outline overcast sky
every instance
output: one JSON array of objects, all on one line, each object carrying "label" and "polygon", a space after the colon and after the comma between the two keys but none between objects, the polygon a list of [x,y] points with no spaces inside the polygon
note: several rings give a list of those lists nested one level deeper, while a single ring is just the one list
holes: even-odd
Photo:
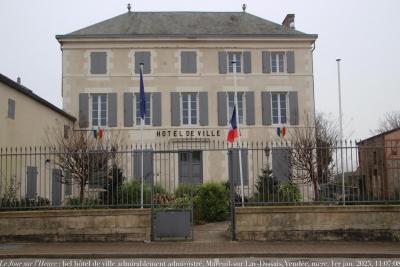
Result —
[{"label": "overcast sky", "polygon": [[400,109],[400,28],[398,14],[400,10],[400,1],[396,0],[357,1],[353,0],[240,0],[168,0],[150,0],[133,2],[129,0],[35,0],[0,0],[0,72],[14,80],[20,75],[23,84],[42,97],[62,108],[61,87],[61,54],[59,45],[55,38],[55,34],[65,34],[126,12],[126,6],[130,1],[133,5],[133,11],[241,11],[242,2],[247,4],[247,12],[275,22],[281,23],[287,13],[296,13],[295,23],[297,30],[319,35],[314,54],[314,64],[316,103],[316,110],[333,114],[333,119],[338,117],[337,69],[336,58],[342,58],[341,68],[343,107],[345,130],[345,136],[352,139],[370,136],[369,130],[377,127],[378,119],[386,112]]}]

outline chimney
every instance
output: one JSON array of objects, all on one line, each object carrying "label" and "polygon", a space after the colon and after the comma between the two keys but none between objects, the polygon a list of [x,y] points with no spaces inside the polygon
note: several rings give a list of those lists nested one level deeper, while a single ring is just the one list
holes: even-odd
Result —
[{"label": "chimney", "polygon": [[294,18],[295,20],[295,14],[287,14],[285,18],[282,23],[283,26],[293,29],[295,29]]},{"label": "chimney", "polygon": [[17,77],[17,83],[20,84],[21,84],[21,78],[19,77]]}]

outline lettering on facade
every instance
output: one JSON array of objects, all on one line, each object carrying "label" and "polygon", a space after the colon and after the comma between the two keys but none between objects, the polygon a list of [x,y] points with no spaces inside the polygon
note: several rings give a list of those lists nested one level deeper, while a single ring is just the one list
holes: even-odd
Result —
[{"label": "lettering on facade", "polygon": [[156,133],[156,137],[220,137],[221,135],[221,130],[158,130]]}]

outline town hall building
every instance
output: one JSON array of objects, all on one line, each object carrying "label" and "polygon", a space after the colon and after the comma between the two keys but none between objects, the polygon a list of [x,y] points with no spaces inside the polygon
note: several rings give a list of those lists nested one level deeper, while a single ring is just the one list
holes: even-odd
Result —
[{"label": "town hall building", "polygon": [[[139,70],[142,62],[146,97],[146,115],[143,135],[145,144],[165,143],[182,151],[176,155],[171,175],[181,182],[201,182],[212,179],[225,180],[228,176],[228,157],[225,150],[208,153],[207,148],[212,143],[226,142],[234,103],[234,65],[232,61],[236,58],[238,117],[242,142],[272,142],[289,140],[294,128],[304,126],[307,119],[314,118],[314,96],[313,51],[317,35],[304,33],[294,28],[294,14],[288,14],[281,25],[245,12],[245,7],[242,12],[136,12],[129,9],[126,13],[68,34],[56,36],[62,51],[62,87],[63,109],[78,119],[76,130],[89,131],[104,129],[107,135],[119,130],[126,134],[126,144],[140,144]],[[256,170],[250,167],[255,159],[243,150],[244,175],[247,181],[256,178]],[[145,159],[144,168],[157,168],[157,155]],[[286,134],[277,134],[277,130]]]}]

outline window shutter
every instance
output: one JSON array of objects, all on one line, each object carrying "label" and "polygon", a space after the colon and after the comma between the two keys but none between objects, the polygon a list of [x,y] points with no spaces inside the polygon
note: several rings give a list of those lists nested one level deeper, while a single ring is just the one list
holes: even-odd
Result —
[{"label": "window shutter", "polygon": [[251,73],[251,52],[249,51],[245,51],[243,54],[243,62],[244,70],[243,68],[244,73]]},{"label": "window shutter", "polygon": [[277,180],[282,181],[287,181],[289,180],[291,175],[290,170],[290,158],[289,149],[287,148],[272,148],[272,169],[273,175]]},{"label": "window shutter", "polygon": [[[154,173],[153,170],[153,151],[148,149],[144,149],[146,150],[143,150],[143,173],[144,181],[151,183],[153,182]],[[142,161],[142,151],[140,150],[135,150],[133,153],[133,165],[134,171],[133,169],[134,178],[141,178]]]},{"label": "window shutter", "polygon": [[143,74],[149,74],[151,71],[151,53],[147,51],[142,51],[144,52],[135,52],[135,73],[138,74],[140,73],[140,63],[143,63]]},{"label": "window shutter", "polygon": [[262,54],[262,69],[263,73],[271,73],[271,53],[268,51],[263,51]]},{"label": "window shutter", "polygon": [[219,58],[219,73],[222,74],[226,74],[227,72],[227,53],[222,51],[221,50],[218,54]]},{"label": "window shutter", "polygon": [[85,128],[89,127],[89,94],[85,93],[80,93],[79,96],[79,127],[81,128]]},{"label": "window shutter", "polygon": [[[239,150],[237,149],[230,149],[228,153],[228,165],[229,171],[228,169],[229,179],[234,181],[234,185],[241,185],[240,173],[239,158]],[[248,150],[246,149],[241,149],[242,166],[243,184],[243,185],[247,185],[249,184],[248,173]]]},{"label": "window shutter", "polygon": [[289,92],[289,98],[290,120],[290,124],[293,125],[298,125],[299,123],[299,116],[298,99],[298,95],[297,91],[293,91]]},{"label": "window shutter", "polygon": [[286,52],[287,66],[287,72],[290,73],[295,73],[295,58],[294,51],[288,51]]},{"label": "window shutter", "polygon": [[262,124],[265,125],[271,125],[272,123],[272,117],[271,98],[271,93],[269,92],[261,92],[262,106]]},{"label": "window shutter", "polygon": [[197,71],[197,65],[196,52],[192,51],[182,51],[181,54],[181,72],[184,73],[196,73]]},{"label": "window shutter", "polygon": [[28,199],[32,199],[36,198],[37,192],[37,174],[38,174],[36,166],[27,166],[27,187],[26,196]]},{"label": "window shutter", "polygon": [[67,172],[69,171],[65,172],[65,195],[72,195],[72,178],[69,172]]},{"label": "window shutter", "polygon": [[15,100],[9,98],[8,101],[8,118],[13,119],[15,119]]},{"label": "window shutter", "polygon": [[52,172],[52,203],[54,206],[58,206],[61,205],[62,195],[62,190],[61,192],[62,187],[61,180],[61,170],[59,169],[53,169]]},{"label": "window shutter", "polygon": [[178,92],[171,92],[171,126],[180,126],[180,93]]},{"label": "window shutter", "polygon": [[162,109],[161,92],[153,92],[152,95],[152,125],[155,126],[161,126],[162,124]]},{"label": "window shutter", "polygon": [[105,52],[91,52],[91,62],[90,73],[93,74],[106,74],[107,72],[107,53]]},{"label": "window shutter", "polygon": [[246,99],[246,124],[249,125],[254,125],[255,123],[255,117],[254,98],[254,92],[247,92],[245,93]]},{"label": "window shutter", "polygon": [[117,93],[108,93],[108,126],[111,127],[116,127],[117,125]]},{"label": "window shutter", "polygon": [[199,112],[200,116],[199,120],[200,126],[208,126],[208,92],[199,92],[199,105],[200,109]]},{"label": "window shutter", "polygon": [[133,102],[134,98],[133,97],[133,93],[129,92],[125,92],[124,95],[124,127],[133,127],[134,118],[133,115],[134,114],[133,107]]},{"label": "window shutter", "polygon": [[217,95],[217,99],[218,105],[217,110],[218,108],[218,124],[219,126],[223,126],[227,125],[228,118],[227,117],[227,96],[226,92],[218,92]]}]

